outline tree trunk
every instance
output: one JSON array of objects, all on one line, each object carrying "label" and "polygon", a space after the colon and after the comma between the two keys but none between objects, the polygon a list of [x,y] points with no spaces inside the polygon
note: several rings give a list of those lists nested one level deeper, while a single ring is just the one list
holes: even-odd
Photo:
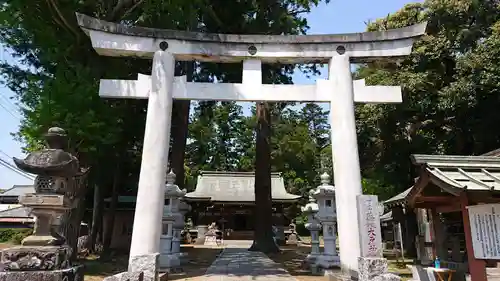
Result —
[{"label": "tree trunk", "polygon": [[[171,160],[171,166],[176,176],[175,184],[177,184],[181,190],[185,188],[185,172],[184,165],[186,145],[188,134],[190,104],[190,100],[174,100],[173,109],[172,124],[176,124],[172,128],[172,139],[173,137]],[[195,62],[185,62],[183,65],[183,71],[186,76],[187,81],[191,82],[193,77],[194,65]]]},{"label": "tree trunk", "polygon": [[185,174],[184,163],[186,144],[188,133],[189,114],[190,106],[190,100],[175,100],[173,105],[175,114],[173,117],[172,124],[176,124],[173,128],[173,139],[171,165],[173,170],[176,175],[176,183],[181,189],[185,188]]},{"label": "tree trunk", "polygon": [[95,246],[97,241],[97,237],[99,230],[102,225],[103,211],[103,204],[102,191],[100,185],[96,184],[94,187],[94,196],[92,220],[92,225],[89,239],[89,243],[88,248],[91,252],[95,252],[96,247]]},{"label": "tree trunk", "polygon": [[87,173],[82,176],[68,179],[68,186],[74,186],[64,195],[69,198],[73,197],[75,204],[75,208],[67,211],[62,215],[59,227],[59,232],[66,240],[67,245],[72,249],[72,254],[71,258],[72,260],[76,259],[78,252],[77,245],[79,234],[80,227],[82,219],[84,214],[85,206],[85,196],[87,187],[86,182]]},{"label": "tree trunk", "polygon": [[271,149],[270,138],[271,130],[270,105],[267,103],[258,103],[256,110],[257,123],[256,138],[255,184],[254,235],[254,240],[252,245],[249,250],[252,251],[259,251],[265,253],[275,253],[280,251],[273,238],[272,221],[272,211],[271,182]]},{"label": "tree trunk", "polygon": [[115,169],[113,182],[112,189],[112,194],[109,211],[108,215],[108,219],[106,222],[107,230],[103,239],[103,249],[102,258],[106,258],[110,256],[111,244],[112,239],[114,230],[116,210],[118,203],[119,186],[120,176],[120,167],[119,160]]}]

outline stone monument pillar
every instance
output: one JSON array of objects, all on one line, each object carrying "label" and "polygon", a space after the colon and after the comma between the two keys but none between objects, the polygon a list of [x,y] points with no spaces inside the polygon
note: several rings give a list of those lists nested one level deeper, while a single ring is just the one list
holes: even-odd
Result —
[{"label": "stone monument pillar", "polygon": [[28,173],[37,175],[34,182],[35,193],[22,195],[19,199],[20,204],[31,209],[31,214],[36,217],[33,234],[22,240],[23,245],[3,250],[1,256],[2,272],[0,272],[0,280],[5,281],[31,280],[44,281],[83,281],[82,267],[73,265],[71,260],[72,250],[67,239],[77,239],[77,237],[64,237],[68,234],[74,236],[79,234],[62,231],[55,222],[57,217],[64,216],[66,212],[76,207],[77,201],[84,187],[79,183],[87,173],[88,169],[84,170],[80,167],[78,159],[65,150],[68,142],[65,130],[55,127],[49,129],[45,136],[47,148],[29,154],[24,160],[13,158],[14,162],[18,168]]},{"label": "stone monument pillar", "polygon": [[359,195],[357,198],[358,215],[359,229],[359,238],[361,251],[361,255],[358,259],[358,263],[359,281],[370,281],[374,280],[381,281],[390,281],[401,280],[401,278],[395,275],[388,273],[388,264],[387,259],[383,258],[380,221],[378,207],[378,199],[376,195]]},{"label": "stone monument pillar", "polygon": [[320,254],[320,250],[319,231],[321,230],[321,226],[320,222],[317,217],[317,214],[319,210],[316,201],[312,196],[313,191],[311,191],[309,198],[309,203],[302,208],[302,212],[306,215],[308,219],[305,227],[310,231],[311,235],[311,252],[306,258],[306,262],[312,265],[316,264],[316,259]]},{"label": "stone monument pillar", "polygon": [[336,225],[337,217],[336,212],[335,189],[334,185],[330,185],[330,179],[329,174],[325,173],[321,175],[321,185],[317,187],[312,196],[317,200],[319,209],[317,216],[323,227],[324,252],[317,258],[317,264],[322,268],[327,269],[340,266],[340,258],[337,253],[336,248]]},{"label": "stone monument pillar", "polygon": [[182,215],[179,211],[180,199],[185,195],[186,191],[180,189],[175,183],[175,174],[171,171],[167,176],[167,183],[165,189],[165,201],[166,203],[164,207],[164,224],[167,224],[167,229],[166,234],[161,240],[161,247],[163,251],[160,256],[160,268],[168,272],[171,272],[180,270],[180,261],[179,257],[180,243],[180,222],[182,219]]}]

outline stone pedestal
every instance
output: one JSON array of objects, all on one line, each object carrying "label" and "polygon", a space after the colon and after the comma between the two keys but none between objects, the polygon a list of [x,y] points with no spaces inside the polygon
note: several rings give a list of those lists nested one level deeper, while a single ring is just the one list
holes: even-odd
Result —
[{"label": "stone pedestal", "polygon": [[[118,278],[119,278],[123,278],[119,276],[127,276],[129,277],[140,276],[141,272],[143,275],[143,280],[139,279],[138,281],[156,281],[158,280],[160,264],[159,261],[159,255],[157,252],[156,254],[152,254],[133,256],[129,258],[128,272],[124,273],[118,274]],[[127,281],[137,281],[132,279],[128,280],[128,279],[122,279],[123,281],[127,280]],[[116,275],[112,277],[116,277]],[[114,279],[108,280],[110,281]],[[118,279],[116,280],[122,280]]]},{"label": "stone pedestal", "polygon": [[205,236],[208,231],[208,226],[206,225],[198,225],[197,228],[197,238],[195,242],[195,244],[202,245],[205,243]]},{"label": "stone pedestal", "polygon": [[27,194],[20,196],[19,203],[26,207],[32,208],[31,214],[36,217],[35,226],[35,230],[33,234],[22,240],[22,245],[27,246],[41,246],[60,245],[64,243],[64,238],[59,236],[56,230],[57,226],[56,221],[58,216],[61,216],[64,212],[72,207],[72,203],[67,196],[59,194]]},{"label": "stone pedestal", "polygon": [[276,237],[276,243],[280,246],[285,246],[286,244],[286,242],[284,230],[284,226],[283,225],[279,225],[277,226],[276,227],[276,234],[275,239]]},{"label": "stone pedestal", "polygon": [[392,281],[401,280],[400,277],[393,274],[388,273],[388,264],[387,259],[383,258],[369,257],[359,257],[358,260],[359,269],[358,267],[359,277],[359,281],[370,281],[374,280],[383,281]]},{"label": "stone pedestal", "polygon": [[104,280],[102,281],[143,281],[144,279],[144,273],[142,272],[123,272],[118,274],[104,278]]},{"label": "stone pedestal", "polygon": [[[48,271],[41,270],[29,271],[18,271],[0,272],[0,281],[84,281],[84,277],[83,266],[75,266],[65,269],[54,270]],[[140,281],[131,279],[130,281]]]},{"label": "stone pedestal", "polygon": [[171,254],[172,252],[172,248],[173,230],[172,226],[174,219],[166,213],[163,218],[163,224],[162,233],[160,237],[160,248],[159,263],[159,267],[162,272],[168,272],[172,266],[172,258]]},{"label": "stone pedestal", "polygon": [[71,249],[67,246],[40,246],[36,247],[30,246],[20,246],[2,250],[1,261],[5,271],[22,271],[45,270],[58,270],[67,269],[70,265]]}]

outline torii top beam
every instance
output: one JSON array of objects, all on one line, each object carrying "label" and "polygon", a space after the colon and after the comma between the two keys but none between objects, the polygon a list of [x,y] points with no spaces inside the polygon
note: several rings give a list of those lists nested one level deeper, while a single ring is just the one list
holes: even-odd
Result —
[{"label": "torii top beam", "polygon": [[161,41],[174,56],[179,61],[239,62],[251,58],[257,59],[269,63],[324,63],[339,53],[347,53],[353,62],[365,62],[371,59],[385,57],[398,57],[410,54],[414,40],[424,34],[428,23],[423,23],[407,27],[385,31],[326,35],[248,35],[204,33],[130,26],[108,22],[81,14],[76,12],[77,21],[79,25],[91,39],[93,48],[101,55],[110,56],[133,56],[147,58],[152,58],[155,51],[159,50]]}]

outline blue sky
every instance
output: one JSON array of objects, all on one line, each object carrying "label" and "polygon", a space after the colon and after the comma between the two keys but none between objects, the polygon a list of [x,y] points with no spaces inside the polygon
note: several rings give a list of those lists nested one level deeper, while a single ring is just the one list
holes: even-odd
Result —
[{"label": "blue sky", "polygon": [[[371,0],[332,0],[328,5],[323,4],[313,9],[311,13],[307,16],[310,29],[309,34],[322,34],[360,32],[365,30],[365,22],[386,16],[398,10],[408,3],[422,1],[416,0],[412,1],[404,0],[381,0],[377,1]],[[8,161],[12,163],[10,156],[23,157],[21,150],[21,144],[13,140],[11,133],[16,132],[20,121],[20,115],[17,111],[13,101],[8,101],[12,94],[6,87],[0,85],[0,120],[2,120],[0,128],[0,159]],[[15,184],[31,184],[32,181],[0,165],[0,189],[10,188]],[[294,74],[294,83],[299,84],[311,84],[318,78],[326,78],[327,72],[323,68],[320,76],[309,79],[300,73]],[[6,60],[10,63],[15,63],[5,50],[0,50],[0,60]]]}]

